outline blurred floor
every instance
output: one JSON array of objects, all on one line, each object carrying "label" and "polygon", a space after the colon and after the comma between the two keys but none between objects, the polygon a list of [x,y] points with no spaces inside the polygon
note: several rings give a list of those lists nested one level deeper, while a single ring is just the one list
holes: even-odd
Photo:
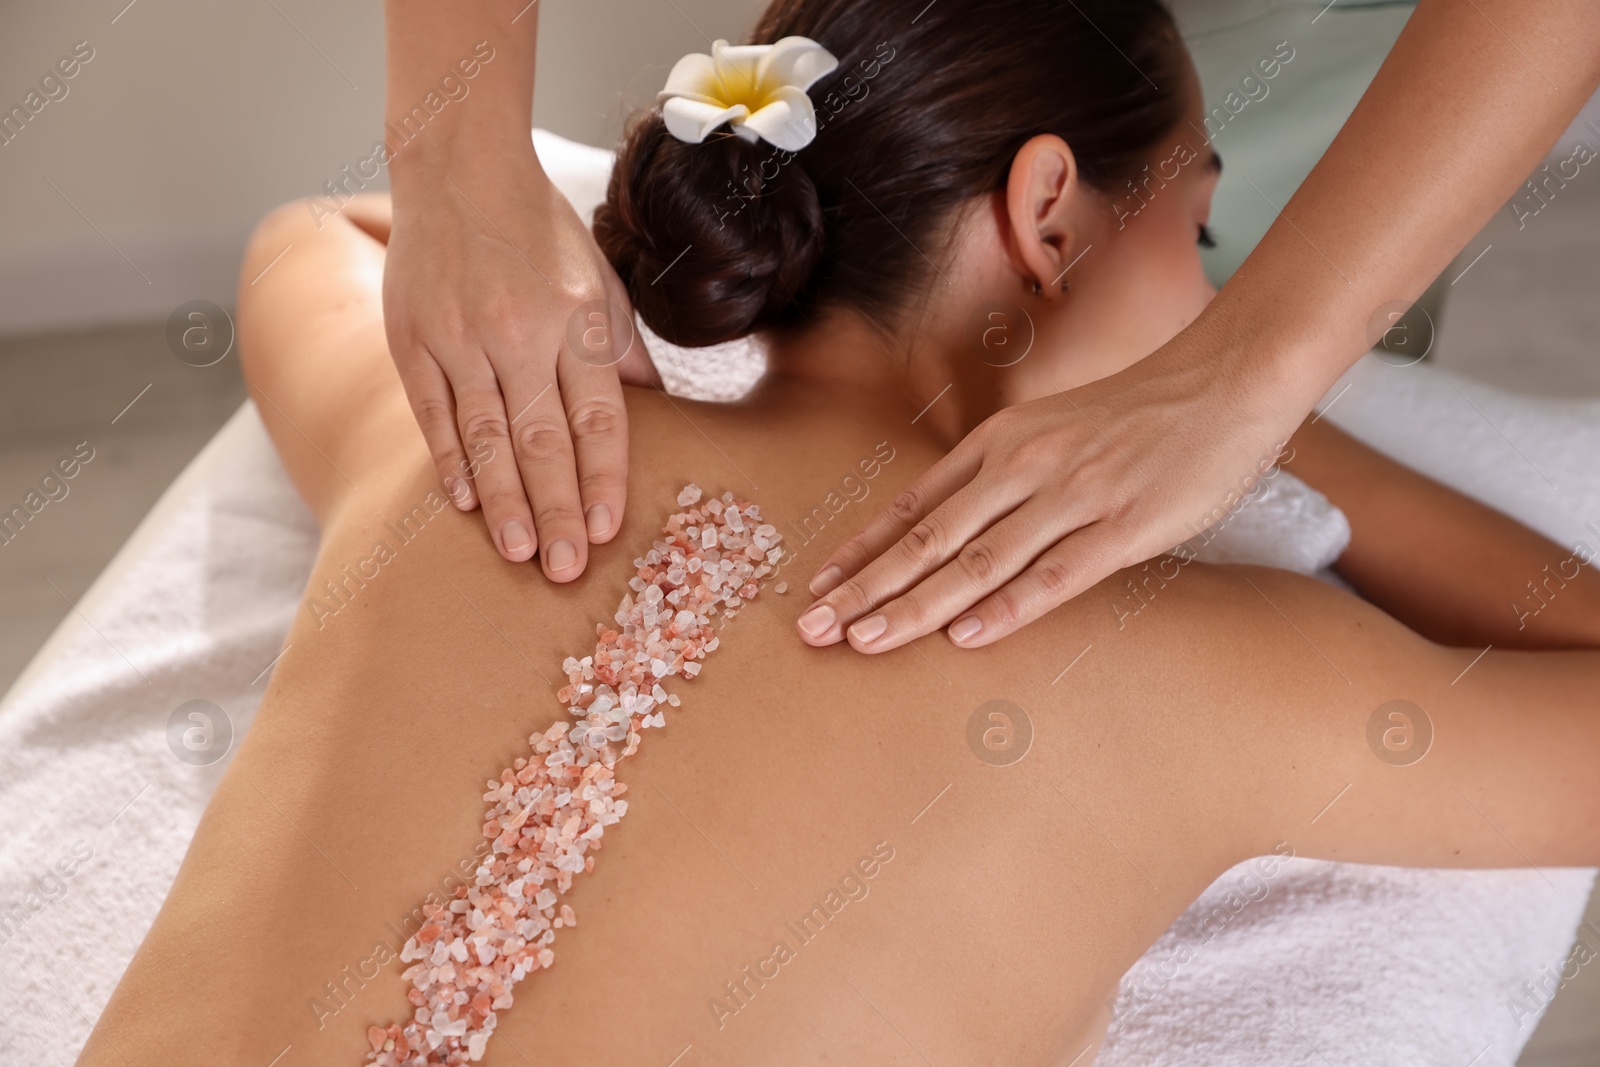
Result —
[{"label": "blurred floor", "polygon": [[6,689],[119,548],[166,487],[245,398],[244,385],[233,353],[211,367],[195,368],[177,359],[167,347],[164,322],[0,340],[0,514],[22,504],[30,491],[39,492],[41,479],[83,442],[94,455],[65,486],[66,496],[48,503],[0,549],[0,693]]}]

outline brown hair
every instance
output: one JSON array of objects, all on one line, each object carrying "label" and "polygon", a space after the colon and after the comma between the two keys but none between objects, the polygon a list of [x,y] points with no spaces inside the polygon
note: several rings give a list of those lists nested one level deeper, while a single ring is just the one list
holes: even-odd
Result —
[{"label": "brown hair", "polygon": [[972,198],[1005,187],[1014,154],[1035,134],[1056,133],[1072,147],[1083,180],[1104,190],[1137,171],[1157,142],[1181,120],[1184,53],[1170,15],[1157,0],[775,0],[751,35],[756,43],[798,34],[817,40],[840,60],[838,69],[811,87],[820,132],[797,154],[745,141],[722,128],[700,144],[683,143],[667,132],[658,108],[634,121],[620,152],[593,230],[646,324],[671,343],[698,347],[806,321],[819,307],[846,306],[887,327],[935,268],[924,253],[936,253],[951,213]]}]

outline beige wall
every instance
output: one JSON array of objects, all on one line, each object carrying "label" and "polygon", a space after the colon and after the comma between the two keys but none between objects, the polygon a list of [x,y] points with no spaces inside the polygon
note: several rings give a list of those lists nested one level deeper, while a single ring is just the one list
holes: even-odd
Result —
[{"label": "beige wall", "polygon": [[[0,335],[128,319],[163,318],[179,303],[199,296],[230,305],[240,245],[256,218],[279,202],[312,193],[343,166],[364,157],[381,133],[383,70],[382,5],[376,0],[317,4],[316,0],[138,0],[118,16],[126,0],[19,0],[0,4],[0,112],[11,110],[77,41],[88,40],[94,55],[11,142],[0,146]],[[608,145],[620,129],[627,104],[648,100],[680,54],[706,50],[705,34],[737,39],[757,10],[752,0],[540,0],[541,41],[535,122],[570,137]]]}]

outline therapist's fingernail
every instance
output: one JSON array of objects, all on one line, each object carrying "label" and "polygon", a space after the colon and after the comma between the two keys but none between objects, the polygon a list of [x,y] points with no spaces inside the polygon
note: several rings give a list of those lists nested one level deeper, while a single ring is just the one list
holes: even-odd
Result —
[{"label": "therapist's fingernail", "polygon": [[444,487],[448,496],[458,509],[464,511],[471,510],[473,502],[470,484],[463,479],[454,477],[444,480]]},{"label": "therapist's fingernail", "polygon": [[801,630],[811,637],[820,637],[828,631],[834,624],[836,620],[836,614],[833,608],[826,604],[817,604],[801,615],[798,620],[798,624]]},{"label": "therapist's fingernail", "polygon": [[532,540],[527,530],[518,520],[512,519],[504,523],[501,530],[501,540],[505,555],[518,562],[528,559],[532,554]]},{"label": "therapist's fingernail", "polygon": [[592,539],[603,537],[611,531],[613,519],[608,506],[603,503],[597,503],[589,508],[586,514],[586,527],[588,536]]},{"label": "therapist's fingernail", "polygon": [[554,542],[547,547],[546,562],[550,571],[562,571],[572,566],[576,561],[576,555],[574,547],[569,541],[562,539]]},{"label": "therapist's fingernail", "polygon": [[959,619],[950,626],[948,632],[951,639],[958,643],[966,641],[976,636],[982,629],[982,622],[978,617],[969,615]]},{"label": "therapist's fingernail", "polygon": [[807,587],[814,596],[824,596],[838,585],[842,577],[842,570],[837,566],[831,565],[816,574]]},{"label": "therapist's fingernail", "polygon": [[886,631],[888,624],[885,616],[879,613],[858,621],[850,627],[849,633],[855,639],[863,643],[869,643],[877,639]]}]

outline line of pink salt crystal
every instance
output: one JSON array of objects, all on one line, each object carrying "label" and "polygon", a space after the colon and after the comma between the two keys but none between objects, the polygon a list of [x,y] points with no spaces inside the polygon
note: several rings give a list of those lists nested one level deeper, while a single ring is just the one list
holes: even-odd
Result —
[{"label": "line of pink salt crystal", "polygon": [[626,814],[625,785],[614,776],[617,762],[637,750],[643,729],[665,725],[663,708],[681,703],[659,683],[678,674],[691,679],[719,642],[711,621],[717,613],[732,619],[780,558],[780,533],[761,519],[758,507],[727,492],[701,503],[702,491],[691,483],[676,498],[683,511],[671,516],[649,552],[633,561],[636,572],[614,618],[615,628],[597,623],[594,654],[562,663],[569,683],[556,694],[576,722],[561,720],[529,739],[534,752],[487,783],[484,836],[493,842],[471,886],[461,886],[447,905],[425,905],[425,922],[400,953],[415,1015],[408,1023],[369,1027],[367,1062],[382,1067],[457,1065],[478,1061],[497,1024],[497,1013],[513,1005],[512,987],[529,973],[553,965],[555,930],[577,924],[572,908],[559,902],[577,873],[592,870],[604,830]]}]

